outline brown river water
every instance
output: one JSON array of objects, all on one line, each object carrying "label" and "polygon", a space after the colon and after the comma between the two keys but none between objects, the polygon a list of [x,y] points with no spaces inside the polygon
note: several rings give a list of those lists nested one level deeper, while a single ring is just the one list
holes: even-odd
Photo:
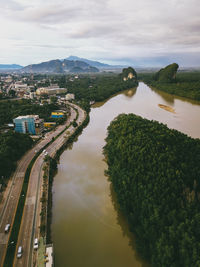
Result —
[{"label": "brown river water", "polygon": [[[53,205],[52,234],[55,252],[55,263],[56,267],[145,267],[147,265],[140,257],[135,250],[134,237],[129,231],[127,224],[118,207],[112,187],[108,179],[104,174],[104,171],[107,167],[102,153],[102,149],[105,143],[106,130],[111,121],[120,113],[133,113],[148,119],[156,120],[195,138],[200,138],[200,102],[190,100],[170,95],[157,90],[152,90],[148,86],[141,82],[137,89],[127,90],[112,97],[104,102],[95,104],[92,108],[90,114],[90,122],[71,149],[66,150],[61,156],[57,174],[54,179],[53,190]],[[158,104],[170,107],[176,112],[173,113],[159,107]]]}]

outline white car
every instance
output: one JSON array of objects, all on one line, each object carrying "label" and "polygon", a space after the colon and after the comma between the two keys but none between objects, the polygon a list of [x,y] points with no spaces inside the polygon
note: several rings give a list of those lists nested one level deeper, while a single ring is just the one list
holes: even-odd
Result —
[{"label": "white car", "polygon": [[5,233],[8,233],[10,228],[10,224],[6,224],[5,229]]},{"label": "white car", "polygon": [[39,246],[38,239],[39,238],[35,238],[34,243],[34,249],[37,250]]},{"label": "white car", "polygon": [[22,253],[23,251],[22,246],[19,246],[18,249],[17,254],[17,258],[21,258],[22,257]]}]

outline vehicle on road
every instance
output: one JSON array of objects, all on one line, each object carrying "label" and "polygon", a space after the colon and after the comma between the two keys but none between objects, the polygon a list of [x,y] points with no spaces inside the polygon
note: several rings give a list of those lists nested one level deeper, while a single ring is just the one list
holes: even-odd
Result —
[{"label": "vehicle on road", "polygon": [[34,243],[34,249],[37,250],[39,246],[38,239],[39,238],[35,238]]},{"label": "vehicle on road", "polygon": [[5,233],[8,233],[10,228],[10,224],[6,224],[5,229]]},{"label": "vehicle on road", "polygon": [[22,253],[23,251],[22,246],[19,246],[18,249],[17,254],[17,258],[21,258],[22,257]]}]

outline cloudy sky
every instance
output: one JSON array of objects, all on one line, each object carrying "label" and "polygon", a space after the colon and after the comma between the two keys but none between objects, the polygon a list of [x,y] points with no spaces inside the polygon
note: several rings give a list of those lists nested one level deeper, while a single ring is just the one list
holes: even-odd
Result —
[{"label": "cloudy sky", "polygon": [[200,7],[199,0],[81,0],[0,0],[1,3],[0,8],[0,63],[4,64],[15,63],[25,65],[58,58],[59,59],[74,55],[91,59],[99,60],[106,63],[129,63],[136,66],[156,66],[176,62],[181,66],[200,66]]}]

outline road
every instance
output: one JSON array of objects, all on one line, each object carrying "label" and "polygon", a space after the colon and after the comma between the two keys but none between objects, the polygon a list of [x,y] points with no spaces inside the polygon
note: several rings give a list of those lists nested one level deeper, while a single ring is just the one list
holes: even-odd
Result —
[{"label": "road", "polygon": [[[64,125],[60,125],[55,131],[46,134],[45,139],[39,142],[36,146],[26,153],[20,161],[16,170],[12,177],[12,181],[7,189],[4,194],[6,197],[3,198],[0,208],[0,265],[3,266],[3,264],[7,248],[12,226],[14,221],[16,211],[23,183],[26,170],[33,157],[35,156],[35,150],[39,151],[43,147],[52,140],[53,137],[55,137],[66,128],[69,124],[71,120],[69,118]],[[4,230],[6,224],[10,223],[11,227],[9,233],[5,234]],[[74,118],[76,112],[72,109],[71,117]],[[31,202],[31,200],[28,201]]]},{"label": "road", "polygon": [[[42,168],[44,160],[44,154],[42,153],[37,159],[34,164],[32,168],[29,180],[29,184],[26,199],[20,230],[18,238],[18,242],[16,248],[16,254],[18,246],[23,246],[23,254],[22,258],[18,259],[15,257],[13,266],[33,266],[33,262],[35,262],[37,254],[33,252],[33,246],[34,238],[39,237],[40,213],[40,201],[42,186],[43,175]],[[64,132],[51,144],[45,149],[52,158],[58,149],[65,143],[66,139],[66,132]],[[77,123],[79,124],[83,122],[85,118],[85,112],[78,107],[73,105],[78,111],[79,115],[77,119]],[[68,122],[69,125],[76,117],[76,113],[72,107],[71,109],[71,116]],[[72,125],[67,130],[68,136],[74,133],[75,129]]]}]

